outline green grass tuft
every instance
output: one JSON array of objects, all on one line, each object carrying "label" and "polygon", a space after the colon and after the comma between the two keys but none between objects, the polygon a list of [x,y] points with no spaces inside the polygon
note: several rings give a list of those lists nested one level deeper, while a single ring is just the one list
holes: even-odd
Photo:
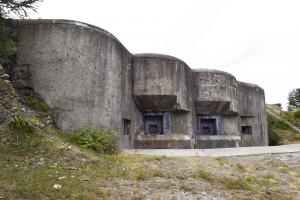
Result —
[{"label": "green grass tuft", "polygon": [[46,103],[42,102],[37,99],[30,96],[25,96],[20,99],[20,102],[29,107],[35,111],[37,112],[40,117],[45,117],[50,115],[52,110]]},{"label": "green grass tuft", "polygon": [[19,114],[17,114],[13,116],[10,121],[10,125],[17,133],[24,134],[31,134],[35,132],[34,124],[34,120],[27,117],[25,117]]},{"label": "green grass tuft", "polygon": [[213,175],[212,174],[201,167],[197,170],[197,177],[198,177],[207,181],[211,181],[210,182],[214,181]]},{"label": "green grass tuft", "polygon": [[235,189],[252,190],[253,188],[253,184],[252,186],[251,182],[246,179],[238,178],[233,178],[224,176],[218,180],[224,186],[229,189]]}]

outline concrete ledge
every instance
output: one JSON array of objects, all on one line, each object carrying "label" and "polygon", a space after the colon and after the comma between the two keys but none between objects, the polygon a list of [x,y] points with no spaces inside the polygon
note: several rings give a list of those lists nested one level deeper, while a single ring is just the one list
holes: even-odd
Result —
[{"label": "concrete ledge", "polygon": [[191,136],[187,135],[173,134],[155,135],[149,135],[141,134],[136,137],[136,140],[191,140]]},{"label": "concrete ledge", "polygon": [[148,149],[140,150],[136,149],[122,150],[125,152],[130,153],[134,153],[146,155],[161,156],[173,157],[192,156],[206,156],[213,157],[232,156],[255,155],[264,154],[285,153],[300,152],[300,144],[292,144],[290,145],[272,146],[250,147],[227,148],[209,149],[162,149],[158,150],[154,149]]},{"label": "concrete ledge", "polygon": [[232,135],[204,135],[202,136],[197,136],[195,142],[195,149],[202,149],[219,148],[223,148],[238,147],[240,143],[241,139],[241,137],[240,136]]},{"label": "concrete ledge", "polygon": [[241,137],[238,135],[198,135],[197,137],[196,135],[196,140],[225,140],[232,141],[241,140]]},{"label": "concrete ledge", "polygon": [[186,135],[138,135],[136,139],[134,141],[134,147],[138,149],[191,149],[192,147],[192,141],[190,136]]},{"label": "concrete ledge", "polygon": [[180,59],[173,56],[163,54],[153,53],[139,53],[137,54],[133,54],[134,57],[149,58],[165,59],[169,60],[176,61],[180,62],[187,66],[188,66],[184,61]]},{"label": "concrete ledge", "polygon": [[239,86],[240,85],[243,85],[249,87],[257,88],[263,91],[265,90],[263,88],[256,84],[243,82],[242,81],[238,81]]},{"label": "concrete ledge", "polygon": [[234,75],[230,73],[227,72],[214,69],[202,68],[196,68],[198,69],[193,69],[191,70],[195,73],[210,73],[217,74],[221,74],[233,77],[235,79],[236,79]]}]

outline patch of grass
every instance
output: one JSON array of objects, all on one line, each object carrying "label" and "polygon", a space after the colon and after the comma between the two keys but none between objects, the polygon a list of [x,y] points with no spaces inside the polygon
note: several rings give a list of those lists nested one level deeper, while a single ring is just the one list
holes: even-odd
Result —
[{"label": "patch of grass", "polygon": [[106,188],[99,188],[98,192],[97,192],[100,198],[105,199],[109,198],[110,196],[111,198],[111,190]]},{"label": "patch of grass", "polygon": [[70,141],[75,144],[83,148],[92,150],[93,151],[100,154],[111,154],[118,153],[119,151],[119,139],[117,135],[111,131],[102,129],[93,129],[86,127],[82,127],[80,128],[75,130],[70,133],[69,134]]},{"label": "patch of grass", "polygon": [[288,167],[288,165],[280,161],[272,159],[272,160],[269,161],[269,163],[272,167],[282,169],[287,169]]},{"label": "patch of grass", "polygon": [[238,163],[234,165],[236,169],[237,169],[242,172],[246,172],[247,170],[245,166],[239,163]]},{"label": "patch of grass", "polygon": [[37,112],[40,117],[45,117],[50,115],[52,110],[47,104],[37,99],[30,96],[25,96],[20,99],[20,102],[29,107],[35,111]]},{"label": "patch of grass", "polygon": [[253,190],[253,186],[250,181],[246,180],[248,179],[237,178],[233,178],[224,176],[220,178],[219,181],[222,185],[229,189],[236,189],[249,190]]},{"label": "patch of grass", "polygon": [[296,172],[294,173],[290,174],[300,179],[300,172]]},{"label": "patch of grass", "polygon": [[214,159],[217,160],[220,165],[222,166],[227,165],[228,162],[225,157],[218,157]]},{"label": "patch of grass", "polygon": [[249,175],[245,177],[245,181],[250,182],[254,181],[257,177],[253,175]]},{"label": "patch of grass", "polygon": [[272,183],[273,184],[277,182],[276,178],[273,174],[269,173],[265,174],[261,176],[262,180],[263,183],[266,184]]},{"label": "patch of grass", "polygon": [[150,177],[148,173],[146,173],[148,172],[142,169],[137,170],[136,168],[135,176],[136,180],[139,180],[144,181],[149,179]]},{"label": "patch of grass", "polygon": [[214,178],[212,174],[204,169],[205,168],[201,167],[197,170],[196,174],[197,176],[198,177],[205,180],[210,182],[214,181]]}]

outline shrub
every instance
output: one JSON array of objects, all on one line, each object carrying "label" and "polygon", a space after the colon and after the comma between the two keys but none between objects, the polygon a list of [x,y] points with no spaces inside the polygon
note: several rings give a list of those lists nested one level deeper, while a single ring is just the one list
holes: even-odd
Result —
[{"label": "shrub", "polygon": [[119,139],[117,135],[111,131],[103,129],[93,129],[85,127],[81,127],[81,128],[75,130],[70,133],[69,136],[71,142],[83,148],[92,150],[100,154],[113,154],[118,152],[119,150],[118,145],[118,141]]},{"label": "shrub", "polygon": [[35,130],[33,126],[33,121],[30,119],[22,116],[18,114],[17,114],[13,116],[10,122],[10,126],[19,133],[28,134],[34,133]]}]

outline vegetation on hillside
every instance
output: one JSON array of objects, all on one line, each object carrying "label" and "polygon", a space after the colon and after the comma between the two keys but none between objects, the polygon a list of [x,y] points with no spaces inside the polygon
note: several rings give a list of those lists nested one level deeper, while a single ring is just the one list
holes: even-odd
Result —
[{"label": "vegetation on hillside", "polygon": [[287,121],[285,120],[276,119],[276,118],[270,115],[269,114],[267,119],[268,121],[268,131],[269,141],[269,145],[273,146],[276,145],[288,144],[293,143],[299,143],[300,141],[300,134],[292,129],[290,127],[287,123]]},{"label": "vegetation on hillside", "polygon": [[289,122],[295,126],[299,128],[300,128],[300,109],[297,109],[293,111],[282,111],[280,114],[281,117],[285,120]]}]

